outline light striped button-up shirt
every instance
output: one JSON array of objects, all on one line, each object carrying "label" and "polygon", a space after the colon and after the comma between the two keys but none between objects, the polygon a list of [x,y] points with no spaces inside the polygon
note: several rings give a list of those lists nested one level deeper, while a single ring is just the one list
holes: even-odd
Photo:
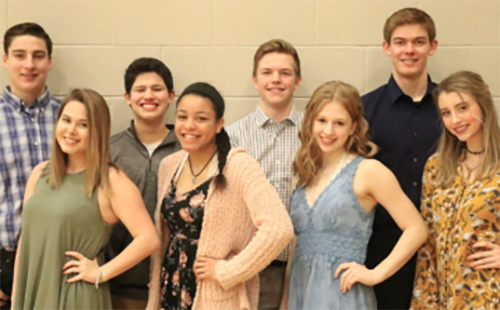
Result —
[{"label": "light striped button-up shirt", "polygon": [[23,197],[26,183],[33,168],[39,163],[49,158],[54,132],[54,126],[59,108],[61,104],[60,100],[50,96],[48,90],[28,108],[22,100],[11,93],[7,86],[0,100],[0,224],[0,247],[14,249],[17,245],[17,237],[21,228],[21,213]]},{"label": "light striped button-up shirt", "polygon": [[[264,114],[259,106],[256,111],[230,126],[226,129],[230,137],[232,146],[245,148],[260,164],[269,182],[273,185],[288,211],[290,207],[290,200],[292,192],[292,180],[293,176],[292,165],[296,152],[300,145],[300,141],[298,137],[298,133],[303,116],[303,112],[298,112],[294,108],[289,116],[278,123]],[[278,260],[286,261],[288,257],[289,249],[288,247],[279,255]]]}]

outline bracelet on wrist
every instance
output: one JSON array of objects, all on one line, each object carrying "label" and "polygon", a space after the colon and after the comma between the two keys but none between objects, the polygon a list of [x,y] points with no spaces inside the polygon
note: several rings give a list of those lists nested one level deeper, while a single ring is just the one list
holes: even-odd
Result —
[{"label": "bracelet on wrist", "polygon": [[102,269],[102,267],[99,267],[98,272],[98,277],[96,277],[95,288],[98,289],[99,285],[99,284],[103,282]]}]

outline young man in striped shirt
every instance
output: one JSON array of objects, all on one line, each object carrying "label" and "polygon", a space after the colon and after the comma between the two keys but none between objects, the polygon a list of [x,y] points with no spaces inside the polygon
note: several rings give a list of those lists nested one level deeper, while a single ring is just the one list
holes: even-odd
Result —
[{"label": "young man in striped shirt", "polygon": [[3,66],[8,71],[10,79],[10,85],[5,88],[3,95],[0,99],[0,182],[2,189],[0,193],[0,245],[1,249],[0,262],[0,309],[10,309],[10,296],[12,288],[12,282],[15,251],[19,234],[21,229],[21,210],[25,186],[32,169],[39,163],[48,159],[51,149],[56,118],[61,102],[57,99],[51,96],[46,86],[47,76],[52,67],[52,41],[42,27],[33,23],[24,23],[9,27],[4,36],[4,45]]},{"label": "young man in striped shirt", "polygon": [[[252,82],[259,93],[259,104],[256,111],[227,128],[233,147],[243,147],[259,162],[267,178],[276,189],[285,206],[289,210],[292,187],[292,161],[300,144],[298,133],[303,113],[296,111],[293,102],[294,91],[299,87],[301,79],[300,61],[296,50],[291,44],[283,40],[275,39],[261,45],[255,54]],[[269,266],[260,273],[260,286],[259,309],[278,309],[280,305],[288,255],[288,249],[285,249]]]}]

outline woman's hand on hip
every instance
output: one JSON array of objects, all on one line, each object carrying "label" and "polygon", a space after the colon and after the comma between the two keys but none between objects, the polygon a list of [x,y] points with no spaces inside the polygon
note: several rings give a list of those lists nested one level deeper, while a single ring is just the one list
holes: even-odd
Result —
[{"label": "woman's hand on hip", "polygon": [[218,279],[216,277],[215,271],[215,267],[219,260],[205,257],[199,257],[201,258],[197,258],[195,262],[194,261],[193,269],[196,276],[197,280],[209,280],[214,281],[218,283]]},{"label": "woman's hand on hip", "polygon": [[483,242],[478,242],[473,245],[473,248],[483,248],[484,250],[468,256],[467,259],[469,262],[469,266],[477,270],[484,269],[500,269],[500,246],[490,242],[482,241]]},{"label": "woman's hand on hip", "polygon": [[355,283],[359,282],[368,286],[372,286],[378,283],[376,279],[377,278],[374,270],[369,270],[363,265],[361,265],[355,262],[351,262],[342,264],[338,267],[335,274],[335,279],[339,276],[342,271],[344,271],[341,277],[340,286],[342,292],[345,293],[352,289]]},{"label": "woman's hand on hip", "polygon": [[65,275],[71,274],[75,274],[75,276],[70,278],[65,282],[69,283],[73,283],[79,281],[84,281],[92,284],[96,283],[99,276],[99,266],[96,258],[93,260],[88,259],[81,254],[77,252],[71,251],[67,251],[65,254],[72,257],[76,259],[68,262],[63,266],[63,270]]}]

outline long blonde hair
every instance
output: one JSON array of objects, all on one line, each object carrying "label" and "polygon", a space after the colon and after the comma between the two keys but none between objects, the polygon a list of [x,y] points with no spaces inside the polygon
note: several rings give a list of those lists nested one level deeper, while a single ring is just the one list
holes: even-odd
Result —
[{"label": "long blonde hair", "polygon": [[334,101],[340,103],[350,115],[352,122],[357,124],[354,132],[348,140],[345,147],[347,152],[361,155],[367,157],[372,157],[376,154],[378,149],[376,145],[368,139],[367,135],[368,129],[368,124],[364,117],[364,111],[358,91],[351,85],[338,81],[331,81],[325,83],[316,89],[307,105],[299,134],[301,145],[297,153],[293,163],[293,168],[294,174],[297,179],[297,185],[301,187],[306,187],[311,184],[322,165],[321,151],[317,143],[313,134],[313,125],[316,118],[323,106]]},{"label": "long blonde hair", "polygon": [[[109,153],[110,119],[110,113],[106,101],[101,95],[94,91],[89,89],[74,89],[64,100],[58,111],[56,124],[56,128],[66,105],[72,101],[77,101],[83,104],[86,110],[87,116],[89,135],[88,143],[86,153],[86,162],[85,183],[84,192],[89,198],[97,187],[102,186],[107,196],[111,195],[111,188],[109,182],[109,167],[116,167],[111,161]],[[68,155],[63,152],[54,134],[51,158],[48,167],[48,177],[47,181],[51,188],[59,188],[66,173],[66,169],[68,162]]]},{"label": "long blonde hair", "polygon": [[[497,113],[494,106],[492,96],[488,86],[479,74],[468,71],[460,71],[451,75],[441,82],[433,92],[434,100],[439,107],[439,96],[443,93],[447,93],[456,92],[461,98],[461,93],[466,93],[473,97],[477,101],[482,113],[481,118],[483,133],[483,141],[485,152],[485,158],[478,168],[476,179],[487,177],[498,171],[500,167],[500,131],[497,117]],[[436,184],[442,186],[447,185],[452,182],[457,175],[457,167],[462,157],[463,151],[466,147],[466,143],[461,141],[454,135],[447,130],[443,125],[442,133],[437,151],[437,168]]]}]

